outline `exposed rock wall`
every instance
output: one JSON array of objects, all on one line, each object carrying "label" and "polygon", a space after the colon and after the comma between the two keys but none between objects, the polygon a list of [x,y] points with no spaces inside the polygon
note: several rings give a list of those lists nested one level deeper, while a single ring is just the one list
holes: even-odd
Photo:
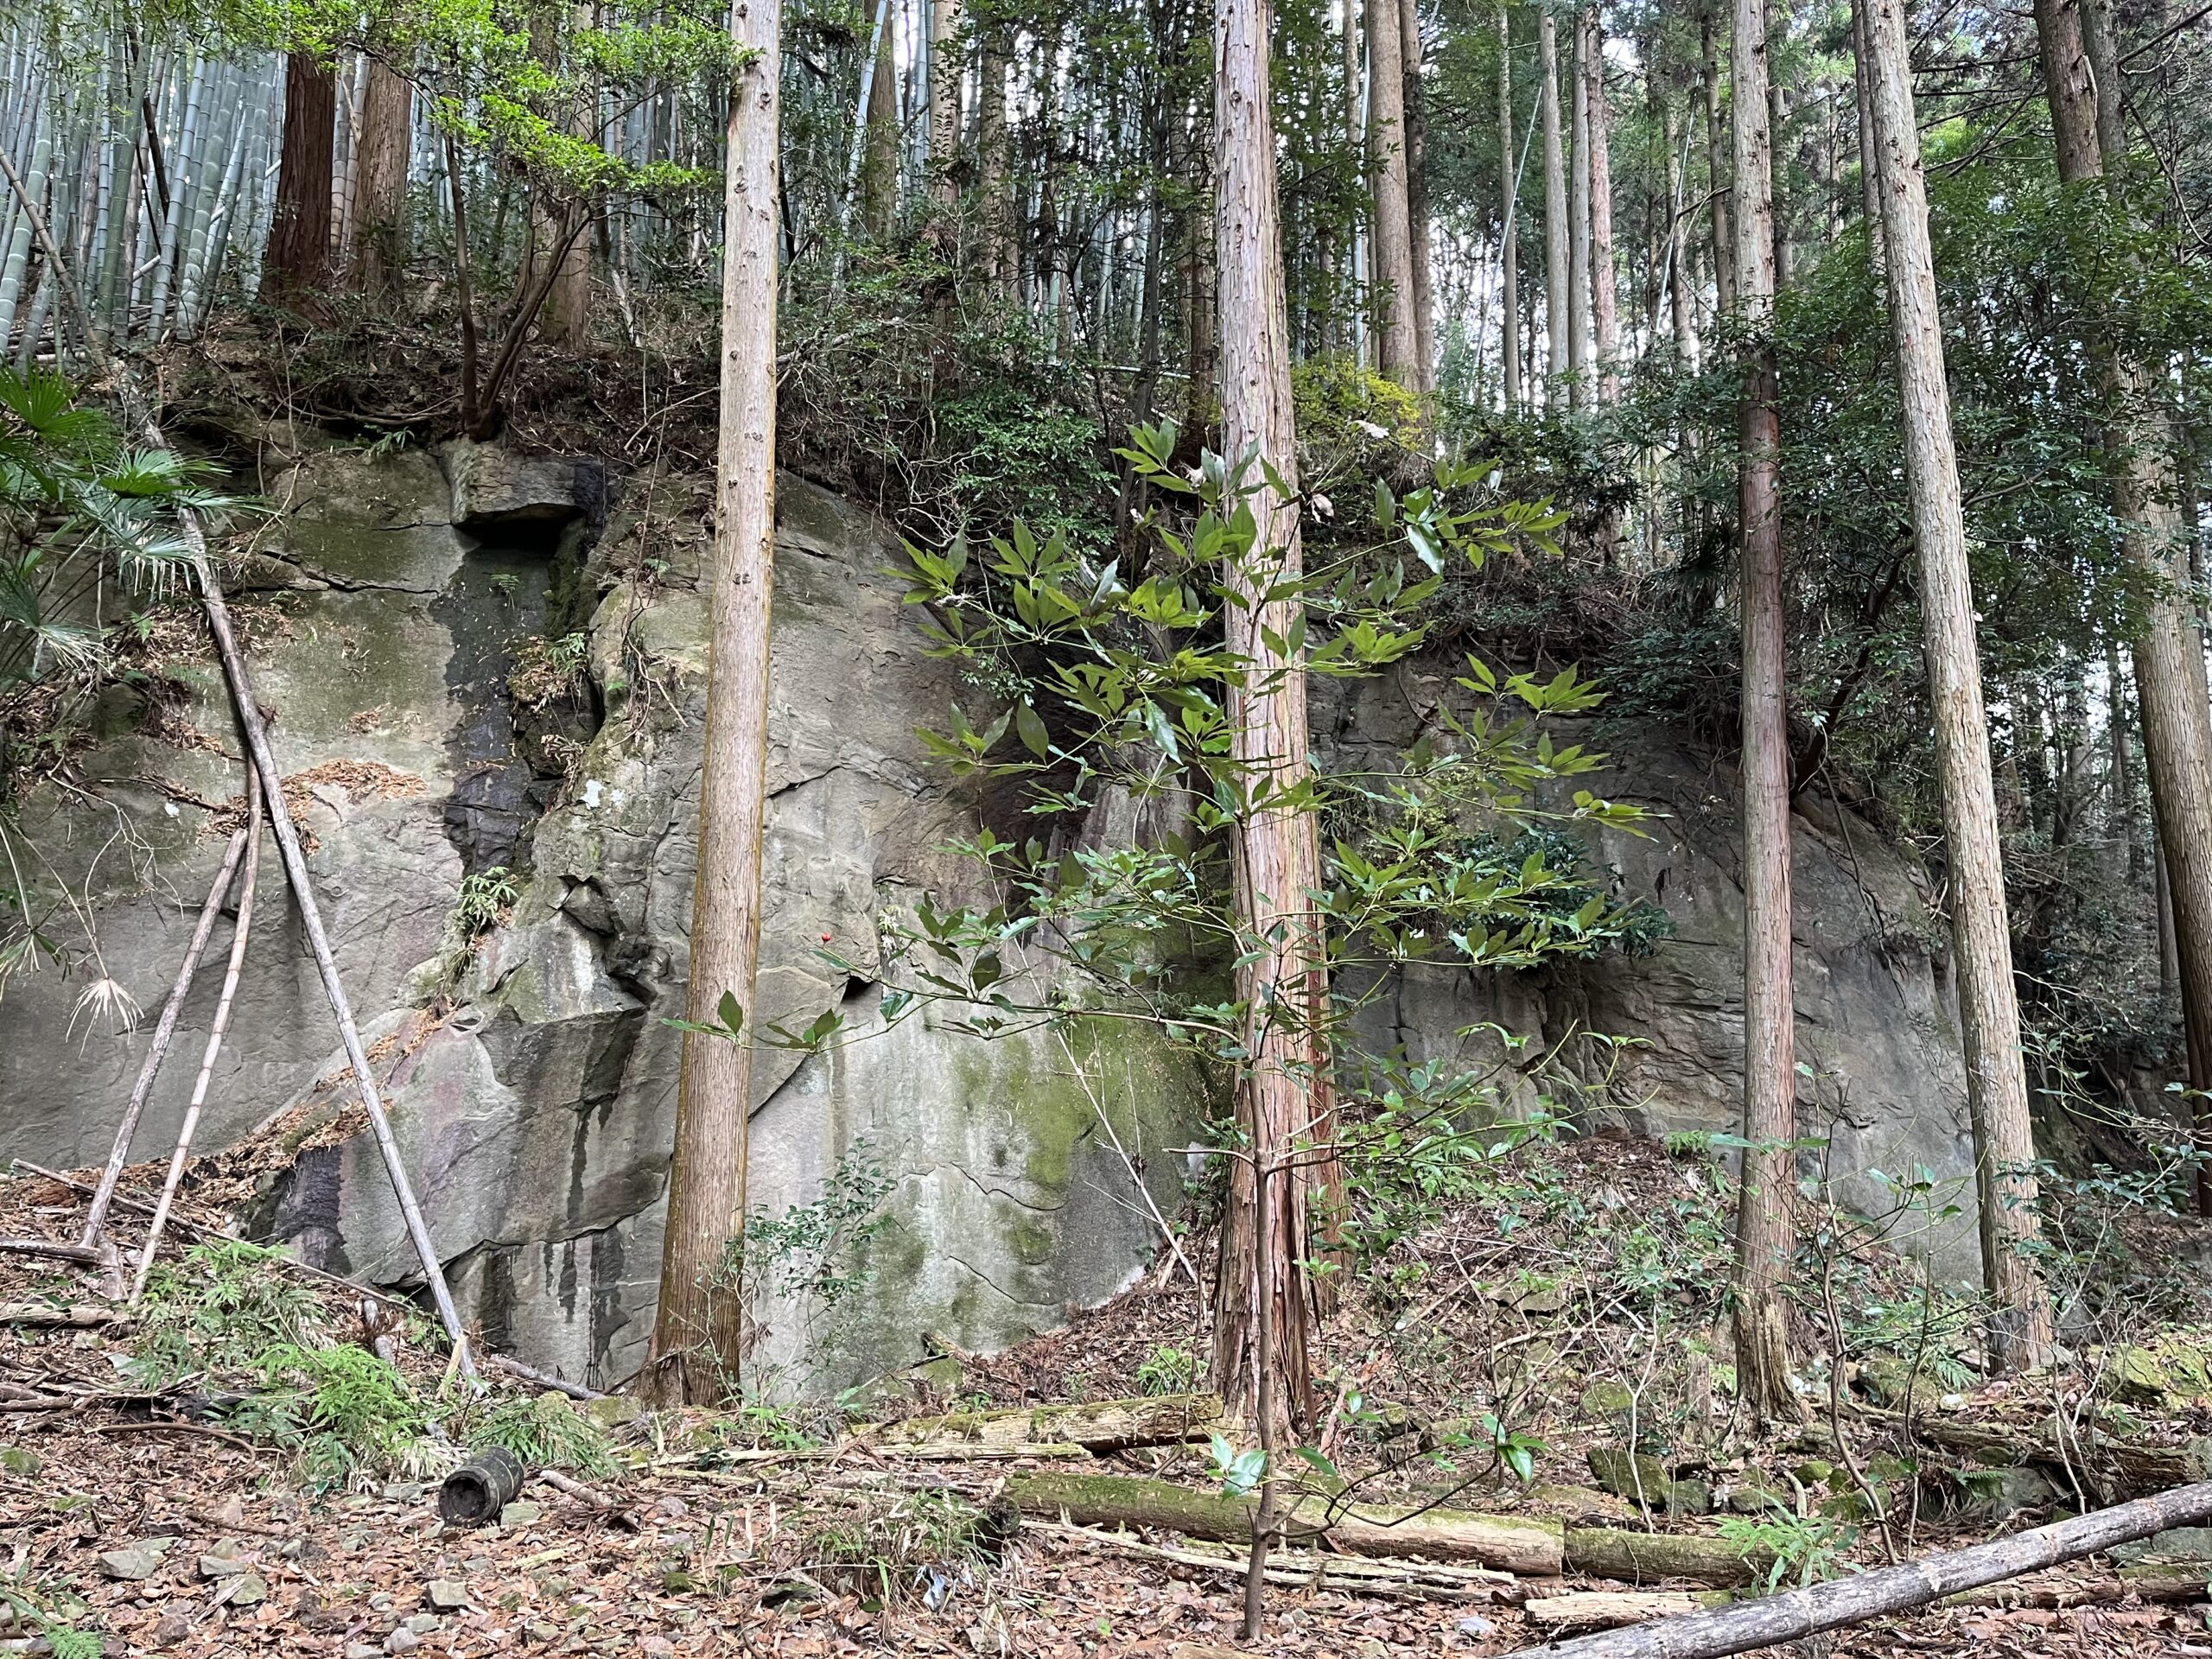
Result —
[{"label": "exposed rock wall", "polygon": [[[611,1383],[639,1363],[651,1327],[677,1067],[695,857],[706,607],[696,590],[708,495],[696,480],[639,479],[610,491],[598,468],[468,447],[384,458],[318,445],[264,468],[282,511],[233,582],[284,770],[300,781],[314,874],[436,1239],[466,1310],[494,1343],[568,1375]],[[878,1172],[889,1193],[856,1290],[832,1307],[798,1292],[772,1300],[754,1364],[778,1388],[828,1389],[919,1359],[936,1340],[988,1349],[1109,1295],[1150,1260],[1156,1241],[1134,1182],[1173,1211],[1207,1092],[1189,1060],[1125,1026],[984,1041],[917,1017],[885,1032],[876,979],[880,925],[925,893],[962,893],[972,877],[941,848],[976,823],[977,803],[945,788],[912,732],[962,694],[881,574],[894,548],[873,519],[817,488],[786,480],[779,497],[766,938],[755,1027],[843,1010],[851,1034],[821,1054],[768,1049],[756,1071],[751,1205],[772,1215],[815,1201],[840,1173]],[[1587,1052],[1542,1077],[1531,1058],[1581,1030],[1632,1039],[1599,1103],[1646,1131],[1732,1128],[1739,1096],[1741,917],[1732,780],[1655,729],[1615,735],[1616,769],[1592,786],[1661,812],[1649,839],[1609,834],[1599,853],[1629,891],[1663,904],[1676,930],[1650,957],[1507,977],[1428,967],[1394,981],[1368,1017],[1373,1046],[1507,1067],[1517,1104],[1548,1089],[1579,1108],[1599,1065]],[[1797,821],[1799,1014],[1809,1117],[1833,1127],[1837,1167],[1968,1169],[1956,1033],[1916,871],[1859,823],[1813,810]],[[79,909],[93,921],[106,970],[154,1014],[221,850],[215,810],[241,791],[237,742],[211,662],[182,664],[188,696],[156,718],[119,699],[73,784],[41,785],[25,810],[57,927]],[[346,1115],[342,1060],[287,893],[267,884],[232,1038],[219,1065],[202,1145],[226,1146],[283,1109],[296,1160],[265,1185],[253,1222],[334,1268],[404,1284],[414,1268],[374,1148]],[[0,1152],[76,1166],[102,1158],[147,1039],[71,1013],[96,964],[17,978],[0,1006]],[[1381,760],[1417,735],[1447,678],[1412,664],[1318,711],[1325,744]],[[138,1150],[159,1157],[173,1135],[213,1001],[213,973],[194,993]],[[505,919],[470,941],[448,926],[466,880],[505,869],[515,890]],[[573,652],[531,658],[533,696],[509,695],[520,640],[575,639]],[[1090,836],[1132,833],[1125,815],[1101,814]],[[1869,1209],[1887,1198],[1861,1177],[1846,1194]],[[759,1262],[770,1279],[798,1277],[804,1262]]]}]

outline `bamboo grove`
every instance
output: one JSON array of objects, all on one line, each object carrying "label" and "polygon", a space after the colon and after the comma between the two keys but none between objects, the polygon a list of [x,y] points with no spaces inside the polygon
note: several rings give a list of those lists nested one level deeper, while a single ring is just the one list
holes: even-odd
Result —
[{"label": "bamboo grove", "polygon": [[[1577,663],[1608,686],[1613,709],[1686,722],[1740,765],[1746,929],[1745,1154],[1736,1344],[1747,1395],[1786,1412],[1786,1338],[1770,1312],[1788,1272],[1801,1079],[1791,1042],[1790,821],[1825,796],[1924,852],[1945,895],[1948,935],[1897,943],[1948,957],[1969,1074],[1993,1348],[2020,1364],[2047,1356],[2055,1329],[2034,1273],[2037,1160],[2056,1145],[2135,1135],[2212,1201],[2212,1175],[2186,1127],[2212,1089],[2212,731],[2201,633],[2212,44],[2189,0],[2038,0],[2033,13],[1948,0],[1705,0],[1552,7],[1482,0],[1288,0],[1277,10],[1182,0],[798,0],[779,14],[772,84],[724,16],[659,6],[172,2],[10,9],[0,92],[0,340],[18,365],[161,354],[258,305],[326,332],[403,323],[452,341],[453,388],[365,395],[335,413],[370,430],[491,437],[530,376],[596,353],[648,379],[730,324],[723,177],[734,85],[777,114],[772,221],[752,226],[773,275],[745,314],[779,354],[766,454],[874,497],[928,546],[1032,522],[1096,561],[1136,550],[1141,522],[1207,446],[1253,447],[1278,471],[1260,490],[1284,567],[1374,525],[1351,493],[1413,479],[1440,453],[1491,462],[1501,490],[1567,509],[1563,559],[1509,559],[1438,584],[1427,625],[1547,671]],[[1248,1406],[1271,1384],[1239,1339],[1216,1344]],[[1285,853],[1286,883],[1326,880],[1311,846]],[[1304,691],[1263,717],[1306,744]],[[1132,429],[1177,448],[1125,450]]]}]

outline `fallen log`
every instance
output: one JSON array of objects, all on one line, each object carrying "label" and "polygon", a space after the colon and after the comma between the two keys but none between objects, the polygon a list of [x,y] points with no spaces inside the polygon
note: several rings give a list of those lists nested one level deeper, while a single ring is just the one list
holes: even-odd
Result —
[{"label": "fallen log", "polygon": [[80,1244],[71,1244],[35,1238],[0,1238],[0,1252],[40,1255],[88,1266],[100,1265],[104,1259],[103,1252],[96,1248]]},{"label": "fallen log", "polygon": [[2053,1609],[2117,1604],[2136,1599],[2150,1605],[2212,1601],[2212,1561],[2195,1564],[2158,1563],[2122,1567],[2117,1574],[2024,1584],[2012,1581],[1948,1596],[1936,1605],[1943,1608],[2023,1608]]},{"label": "fallen log", "polygon": [[[1365,1556],[1408,1557],[1476,1564],[1528,1576],[1557,1576],[1563,1567],[1562,1529],[1558,1522],[1533,1518],[1359,1504],[1347,1506],[1307,1496],[1281,1505],[1281,1541],[1290,1545],[1324,1543],[1338,1553]],[[1037,1471],[1013,1475],[1003,1495],[1024,1515],[1062,1518],[1079,1524],[1159,1529],[1217,1541],[1249,1542],[1257,1498],[1197,1492],[1166,1482],[1141,1478]]]},{"label": "fallen log", "polygon": [[1052,1405],[912,1418],[896,1423],[858,1428],[854,1437],[886,1448],[917,1444],[963,1444],[1012,1449],[1024,1445],[1080,1446],[1096,1453],[1203,1439],[1223,1421],[1223,1405],[1218,1395],[1198,1394],[1116,1399],[1077,1405]]},{"label": "fallen log", "polygon": [[1774,1560],[1770,1554],[1754,1552],[1749,1554],[1720,1539],[1686,1534],[1647,1533],[1620,1528],[1567,1528],[1564,1536],[1565,1563],[1569,1572],[1635,1584],[1689,1580],[1719,1588],[1755,1582],[1764,1579]]},{"label": "fallen log", "polygon": [[[2043,1465],[2057,1471],[2075,1471],[2115,1493],[2156,1491],[2212,1479],[2212,1438],[2197,1437],[2180,1446],[2146,1446],[2103,1434],[2092,1425],[2082,1425],[2078,1440],[2063,1448],[2052,1440],[2024,1430],[1995,1427],[1923,1414],[1912,1418],[1911,1436],[1928,1444],[1967,1455],[1995,1466]],[[1868,1416],[1904,1427],[1902,1414],[1868,1413]]]},{"label": "fallen log", "polygon": [[[1485,1604],[1514,1599],[1518,1582],[1512,1574],[1486,1568],[1427,1562],[1407,1563],[1302,1550],[1271,1550],[1263,1573],[1267,1582],[1294,1587],[1338,1592],[1363,1597]],[[1029,1531],[1071,1540],[1132,1557],[1192,1567],[1242,1580],[1249,1570],[1249,1551],[1228,1546],[1219,1551],[1152,1544],[1129,1535],[1063,1523],[1044,1522],[1029,1527]]]},{"label": "fallen log", "polygon": [[0,1324],[87,1328],[130,1323],[130,1316],[116,1308],[92,1305],[62,1306],[46,1303],[0,1304]]},{"label": "fallen log", "polygon": [[1702,1599],[1683,1592],[1575,1592],[1526,1601],[1521,1611],[1539,1629],[1556,1631],[1611,1629],[1698,1611]]},{"label": "fallen log", "polygon": [[586,1402],[607,1397],[601,1392],[534,1368],[505,1355],[486,1353],[480,1356],[486,1365],[521,1379],[561,1393],[574,1400]]},{"label": "fallen log", "polygon": [[2072,1518],[1998,1541],[1718,1609],[1523,1649],[1529,1659],[1712,1659],[1802,1639],[1818,1633],[1924,1605],[1949,1594],[1986,1586],[2212,1516],[2212,1483],[2203,1483]]}]

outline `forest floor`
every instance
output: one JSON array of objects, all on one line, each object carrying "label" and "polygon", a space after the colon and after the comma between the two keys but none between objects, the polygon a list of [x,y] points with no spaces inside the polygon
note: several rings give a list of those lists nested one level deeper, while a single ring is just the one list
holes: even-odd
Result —
[{"label": "forest floor", "polygon": [[[992,1498],[1020,1462],[902,1459],[865,1440],[810,1440],[804,1421],[771,1412],[639,1417],[617,1404],[576,1407],[500,1375],[480,1400],[454,1382],[420,1319],[390,1320],[340,1284],[201,1250],[157,1279],[136,1324],[0,1325],[0,1651],[118,1656],[615,1654],[1121,1654],[1220,1659],[1234,1649],[1338,1659],[1511,1652],[1541,1638],[1518,1604],[1594,1580],[1500,1581],[1455,1600],[1274,1587],[1262,1643],[1235,1649],[1240,1587],[1236,1567],[1161,1560],[1140,1540],[1027,1521],[1010,1537],[994,1529]],[[1564,1144],[1484,1187],[1421,1209],[1327,1326],[1316,1366],[1335,1391],[1320,1444],[1368,1496],[1447,1497],[1453,1507],[1713,1536],[1732,1522],[1827,1574],[1996,1535],[2114,1495],[2092,1455],[2057,1468],[2026,1452],[2054,1421],[2119,1423],[2152,1455],[2185,1455],[2212,1412],[2113,1343],[2075,1355],[2073,1371],[2016,1383],[1976,1383],[1968,1326],[1939,1321],[1923,1296],[1903,1382],[1872,1356],[1850,1367],[1839,1439],[1821,1373],[1802,1430],[1757,1436],[1732,1420],[1714,1332],[1721,1184],[1710,1163],[1604,1138]],[[2146,1602],[2100,1561],[2006,1586],[2005,1598],[1838,1633],[1819,1649],[1833,1655],[2212,1655],[2205,1590]],[[917,1409],[1105,1398],[1187,1384],[1201,1345],[1198,1297],[1179,1269],[1020,1347],[901,1383]],[[568,1476],[531,1489],[489,1528],[442,1523],[437,1482],[478,1428],[532,1423]],[[378,1334],[395,1339],[416,1440],[372,1458],[335,1372],[302,1372],[299,1349],[357,1356]],[[1627,1441],[1655,1452],[1719,1514],[1668,1517],[1592,1488],[1589,1450]],[[1857,1338],[1895,1349],[1911,1263],[1864,1250],[1846,1274]],[[84,1200],[67,1186],[27,1174],[0,1181],[0,1236],[73,1238]],[[0,1302],[71,1306],[99,1301],[85,1272],[29,1255],[0,1255]],[[1929,1415],[1991,1430],[1983,1458],[1904,1441],[1879,1406],[1883,1376]],[[1218,1491],[1205,1447],[1183,1446],[1085,1461]],[[1536,1462],[1528,1484],[1500,1471],[1492,1437],[1451,1431],[1477,1400],[1508,1423]],[[188,1220],[219,1227],[212,1178],[183,1206]],[[1394,1403],[1395,1449],[1352,1395]],[[245,1325],[269,1348],[242,1362],[220,1344]],[[143,1223],[121,1215],[114,1236],[133,1249]]]}]

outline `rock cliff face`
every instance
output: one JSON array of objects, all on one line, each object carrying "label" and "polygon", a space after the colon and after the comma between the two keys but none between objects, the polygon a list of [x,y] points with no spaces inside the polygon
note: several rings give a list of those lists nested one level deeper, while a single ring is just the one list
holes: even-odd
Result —
[{"label": "rock cliff face", "polygon": [[[612,1383],[641,1361],[652,1318],[679,1043],[664,1021],[683,1011],[702,735],[703,488],[687,480],[633,479],[610,493],[599,468],[467,447],[379,458],[325,445],[270,461],[278,516],[232,583],[336,947],[455,1291],[492,1342],[571,1376]],[[843,1011],[850,1034],[823,1053],[769,1049],[756,1072],[751,1202],[756,1212],[828,1222],[823,1197],[885,1194],[849,1292],[828,1294],[804,1247],[755,1253],[772,1295],[754,1364],[780,1389],[830,1389],[921,1359],[937,1341],[988,1349],[1106,1297],[1143,1268],[1158,1241],[1145,1201],[1173,1211],[1208,1098],[1188,1059],[1124,1026],[982,1040],[915,1017],[886,1030],[879,1008],[879,925],[925,893],[960,893],[971,876],[943,847],[977,822],[978,803],[946,789],[912,733],[960,695],[881,573],[893,544],[865,513],[795,480],[779,499],[766,939],[755,1027]],[[1664,812],[1650,839],[1610,836],[1599,855],[1671,914],[1676,932],[1648,957],[1505,979],[1428,968],[1395,982],[1371,1016],[1376,1045],[1511,1065],[1519,1096],[1547,1090],[1657,1131],[1730,1127],[1738,1096],[1740,916],[1732,780],[1649,730],[1616,741],[1617,771],[1595,786]],[[1860,823],[1818,811],[1798,821],[1798,1002],[1815,1116],[1832,1124],[1836,1167],[1968,1169],[1958,1049],[1915,873]],[[219,856],[217,811],[242,790],[237,743],[212,663],[178,662],[181,696],[153,710],[116,699],[73,783],[41,785],[24,813],[52,912],[91,921],[106,972],[155,1013]],[[201,1146],[232,1144],[277,1114],[289,1164],[264,1176],[253,1223],[328,1266],[399,1284],[413,1267],[374,1148],[346,1114],[344,1064],[287,895],[269,882]],[[17,977],[0,1007],[0,1153],[75,1166],[103,1158],[147,1039],[82,1020],[63,1041],[91,965]],[[1445,680],[1410,667],[1322,712],[1325,741],[1381,754],[1411,741]],[[142,1159],[167,1152],[213,1007],[212,973],[194,993],[137,1145]],[[1579,1030],[1633,1039],[1600,1096],[1589,1053],[1540,1077],[1527,1057]],[[1861,1178],[1847,1196],[1878,1210],[1887,1199]],[[1500,1031],[1541,1039],[1509,1055]]]}]

